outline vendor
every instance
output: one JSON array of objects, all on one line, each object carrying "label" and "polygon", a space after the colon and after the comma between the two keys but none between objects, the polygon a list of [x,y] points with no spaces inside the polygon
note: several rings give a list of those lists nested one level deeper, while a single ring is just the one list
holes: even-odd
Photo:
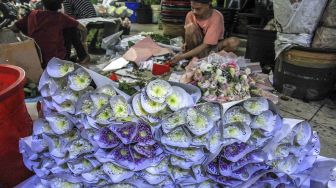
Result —
[{"label": "vendor", "polygon": [[234,51],[239,44],[239,38],[232,37],[225,39],[223,38],[224,32],[224,19],[222,14],[218,11],[212,8],[209,0],[191,0],[191,11],[187,14],[185,22],[185,36],[184,40],[185,42],[183,48],[182,53],[175,56],[171,61],[172,64],[174,64],[181,60],[185,59],[189,59],[193,57],[201,58],[207,56],[212,51],[216,52],[221,50],[230,51]]},{"label": "vendor", "polygon": [[[10,27],[14,32],[22,31],[22,32],[35,40],[41,50],[43,62],[42,63],[42,68],[45,68],[47,64],[51,58],[56,57],[61,59],[65,59],[66,54],[66,50],[64,44],[63,30],[69,28],[75,28],[84,32],[86,29],[84,26],[74,19],[57,11],[61,8],[61,1],[57,0],[42,0],[45,10],[34,10],[28,15],[23,18]],[[88,55],[84,50],[82,55],[84,58]],[[81,43],[79,43],[80,47],[84,49]],[[78,61],[81,63],[86,63],[86,61]]]}]

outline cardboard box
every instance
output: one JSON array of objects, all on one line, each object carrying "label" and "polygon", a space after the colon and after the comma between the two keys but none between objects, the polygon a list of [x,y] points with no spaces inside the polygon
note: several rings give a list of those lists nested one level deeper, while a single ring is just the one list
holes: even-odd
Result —
[{"label": "cardboard box", "polygon": [[18,66],[24,69],[26,73],[26,77],[35,83],[38,83],[43,70],[41,67],[41,63],[42,61],[37,51],[34,40],[28,37],[18,34],[13,33],[11,30],[0,30],[0,64],[9,64]]}]

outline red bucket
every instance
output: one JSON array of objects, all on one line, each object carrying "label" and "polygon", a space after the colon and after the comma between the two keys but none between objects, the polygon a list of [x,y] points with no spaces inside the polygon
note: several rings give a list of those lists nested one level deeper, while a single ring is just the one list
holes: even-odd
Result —
[{"label": "red bucket", "polygon": [[27,111],[24,100],[24,93],[23,89],[25,81],[25,74],[24,70],[16,66],[8,65],[0,65],[0,167],[1,171],[0,176],[0,187],[12,187],[18,184],[33,174],[27,169],[26,169],[23,163],[22,156],[19,152],[19,147],[18,143],[20,138],[31,135],[33,123]]},{"label": "red bucket", "polygon": [[168,72],[170,72],[170,65],[168,64],[158,64],[154,63],[153,65],[152,72],[153,75],[162,75]]}]

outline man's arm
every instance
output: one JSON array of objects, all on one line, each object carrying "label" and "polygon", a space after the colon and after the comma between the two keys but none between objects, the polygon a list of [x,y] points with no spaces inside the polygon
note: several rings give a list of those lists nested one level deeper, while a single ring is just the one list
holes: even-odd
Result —
[{"label": "man's arm", "polygon": [[9,30],[10,28],[13,32],[17,33],[20,32],[20,31],[26,35],[28,35],[28,15],[26,16],[21,19],[17,21],[13,24],[10,27],[9,25]]},{"label": "man's arm", "polygon": [[181,60],[186,59],[193,57],[195,57],[199,55],[199,54],[205,50],[207,50],[210,46],[210,45],[202,43],[202,44],[191,50],[185,53],[177,55],[171,59],[171,63],[174,64]]}]

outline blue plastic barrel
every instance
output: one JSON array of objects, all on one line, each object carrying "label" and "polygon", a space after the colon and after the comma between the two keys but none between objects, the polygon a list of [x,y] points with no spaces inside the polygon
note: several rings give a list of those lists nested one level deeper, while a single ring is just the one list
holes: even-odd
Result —
[{"label": "blue plastic barrel", "polygon": [[139,7],[140,3],[136,2],[125,2],[125,6],[129,9],[133,10],[133,13],[129,18],[132,23],[135,23],[137,19],[136,11]]}]

